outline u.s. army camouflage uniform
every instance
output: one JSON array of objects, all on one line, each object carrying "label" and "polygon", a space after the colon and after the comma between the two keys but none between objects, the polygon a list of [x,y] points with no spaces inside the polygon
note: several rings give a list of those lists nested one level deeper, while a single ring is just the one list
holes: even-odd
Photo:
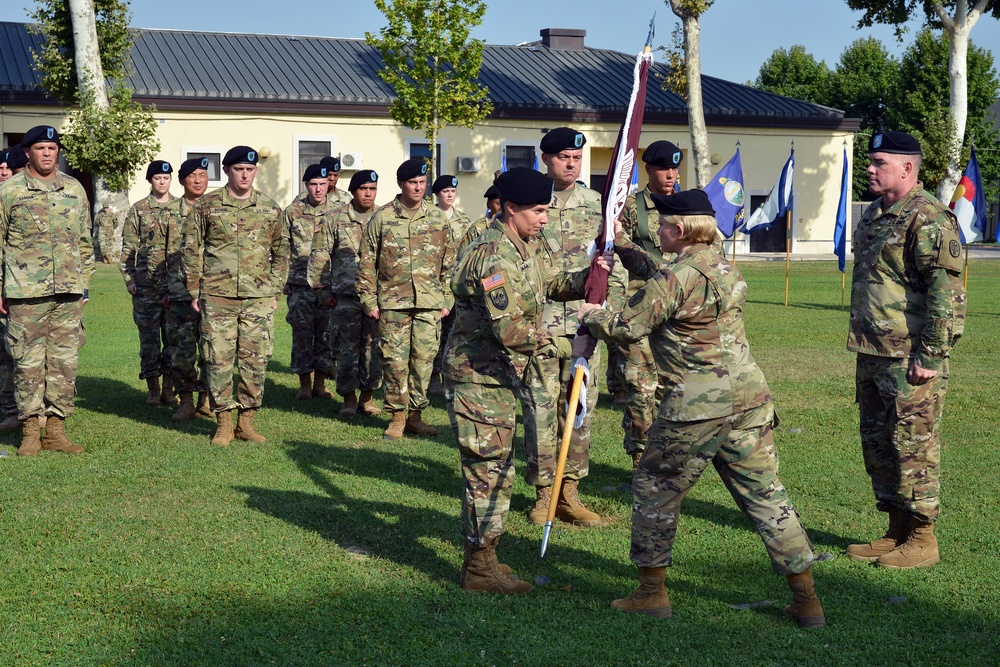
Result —
[{"label": "u.s. army camouflage uniform", "polygon": [[[182,245],[182,259],[188,292],[202,303],[201,337],[212,411],[228,411],[237,407],[244,410],[256,409],[261,405],[266,367],[273,351],[273,322],[274,306],[288,272],[289,251],[282,210],[271,198],[255,189],[247,199],[236,199],[225,186],[200,197],[186,225]],[[238,396],[233,399],[233,374],[235,366],[239,375]]]},{"label": "u.s. army camouflage uniform", "polygon": [[91,224],[86,194],[78,181],[60,172],[49,182],[31,177],[26,170],[7,181],[0,193],[0,264],[2,271],[0,290],[8,311],[5,344],[14,364],[14,383],[19,420],[48,414],[65,418],[72,414],[79,349],[83,342],[83,295],[87,292],[95,265],[90,230]]},{"label": "u.s. army camouflage uniform", "polygon": [[147,259],[154,289],[160,301],[167,300],[166,319],[167,343],[172,352],[171,361],[171,370],[174,387],[177,392],[206,391],[205,364],[202,360],[200,373],[196,368],[199,352],[201,314],[192,307],[192,296],[188,291],[182,263],[182,237],[194,206],[180,197],[165,206],[158,217],[153,239],[150,245]]},{"label": "u.s. army camouflage uniform", "polygon": [[[535,357],[530,365],[523,405],[527,462],[526,481],[538,488],[553,485],[561,434],[565,426],[565,404],[571,377],[572,360],[568,358]],[[538,237],[553,271],[576,272],[589,267],[591,260],[586,249],[596,236],[602,221],[600,194],[576,184],[563,205],[554,197],[548,211],[548,220]],[[565,467],[565,478],[576,480],[586,477],[589,471],[590,425],[598,398],[595,375],[594,386],[588,391],[586,416],[582,428],[573,430]],[[548,302],[544,310],[543,327],[554,337],[562,337],[570,346],[579,326],[576,316],[580,301],[563,303]],[[625,289],[624,271],[616,265],[609,281],[609,299],[621,301]],[[590,360],[591,369],[600,366],[600,352],[598,348]]]},{"label": "u.s. army camouflage uniform", "polygon": [[648,444],[633,478],[633,498],[631,559],[638,567],[670,567],[681,502],[711,461],[741,510],[753,521],[771,558],[773,571],[782,575],[804,572],[812,565],[812,547],[777,475],[778,461],[772,429],[777,422],[767,382],[750,352],[741,314],[748,288],[737,268],[707,245],[693,244],[662,270],[646,257],[631,251],[632,244],[620,236],[619,254],[633,275],[653,276],[631,298],[622,313],[599,309],[585,315],[584,322],[597,337],[633,343],[648,335],[654,357],[665,378],[665,395],[649,434]]},{"label": "u.s. army camouflage uniform", "polygon": [[294,202],[286,208],[284,213],[291,256],[288,278],[286,282],[288,294],[287,300],[288,306],[286,318],[292,329],[292,346],[290,370],[295,375],[309,374],[316,371],[328,376],[332,375],[333,365],[333,344],[331,326],[332,308],[322,304],[317,293],[309,286],[307,271],[314,236],[328,218],[332,218],[342,206],[327,200],[320,206],[312,206],[306,198]]},{"label": "u.s. army camouflage uniform", "polygon": [[487,228],[495,218],[492,216],[484,216],[468,224],[457,245],[456,256],[456,261],[460,261],[462,256],[465,252],[479,237]]},{"label": "u.s. army camouflage uniform", "polygon": [[[860,433],[864,458],[879,511],[900,508],[923,523],[933,523],[939,514],[940,472],[940,443],[938,432],[949,376],[948,358],[952,347],[964,330],[965,294],[961,278],[961,244],[955,216],[919,184],[885,210],[881,198],[868,206],[855,232],[849,350],[857,353],[856,388],[860,414]],[[911,363],[939,373],[925,384],[911,385],[905,377]]]},{"label": "u.s. army camouflage uniform", "polygon": [[132,295],[133,319],[138,329],[140,344],[140,367],[139,380],[162,376],[171,378],[170,363],[172,352],[169,348],[166,327],[165,308],[161,305],[150,275],[148,258],[149,246],[153,240],[159,216],[168,203],[175,201],[176,197],[169,195],[169,202],[160,203],[151,194],[132,205],[126,220],[123,232],[123,243],[119,266],[127,288],[135,287],[136,293]]},{"label": "u.s. army camouflage uniform", "polygon": [[333,326],[338,332],[336,339],[337,373],[337,393],[343,396],[356,390],[371,391],[378,389],[382,382],[382,361],[378,349],[378,322],[365,314],[357,290],[357,281],[360,250],[367,223],[375,212],[359,213],[349,204],[339,208],[335,214],[326,217],[313,237],[307,273],[308,282],[317,293],[317,297],[321,302],[335,296],[332,318]]},{"label": "u.s. army camouflage uniform", "polygon": [[385,408],[392,413],[408,410],[424,410],[429,404],[427,391],[440,336],[440,310],[453,307],[453,299],[449,286],[455,251],[446,219],[440,210],[423,202],[415,212],[407,212],[397,198],[377,211],[368,223],[362,242],[357,287],[359,297],[366,313],[380,309],[379,334],[385,384]]},{"label": "u.s. army camouflage uniform", "polygon": [[448,403],[450,420],[460,449],[464,482],[462,509],[463,537],[477,546],[489,544],[503,533],[503,522],[509,507],[514,474],[512,442],[515,428],[516,397],[524,390],[524,380],[534,358],[559,356],[558,342],[541,324],[546,298],[579,298],[582,294],[587,271],[571,275],[554,273],[534,240],[523,240],[499,222],[494,222],[463,257],[450,284],[456,299],[456,321],[446,350],[443,372],[450,389]]},{"label": "u.s. army camouflage uniform", "polygon": [[108,263],[117,262],[120,256],[119,252],[115,245],[115,233],[118,222],[118,216],[112,211],[103,209],[95,216],[94,223],[94,227],[97,243],[97,248],[100,260],[104,263]]},{"label": "u.s. army camouflage uniform", "polygon": [[[448,336],[453,326],[455,314],[451,312],[441,321],[441,332],[438,350],[433,363],[432,374],[432,379],[436,381],[441,377],[443,358]],[[457,249],[465,235],[467,229],[472,223],[471,219],[461,210],[453,207],[451,217],[447,216],[452,242]],[[458,253],[456,249],[455,261],[458,262]],[[452,271],[456,267],[449,267]]]}]

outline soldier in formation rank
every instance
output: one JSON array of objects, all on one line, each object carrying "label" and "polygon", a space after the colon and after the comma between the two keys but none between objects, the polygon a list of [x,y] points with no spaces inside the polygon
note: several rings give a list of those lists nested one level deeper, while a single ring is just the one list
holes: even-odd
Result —
[{"label": "soldier in formation rank", "polygon": [[334,156],[328,156],[321,159],[319,165],[327,170],[329,186],[328,187],[327,198],[334,207],[349,203],[352,199],[350,193],[341,190],[336,187],[338,183],[341,170],[341,162],[339,158]]},{"label": "soldier in formation rank", "polygon": [[456,253],[456,259],[459,259],[464,252],[486,229],[493,221],[499,210],[499,191],[496,185],[491,185],[483,195],[487,202],[487,208],[486,215],[470,223],[458,243]]},{"label": "soldier in formation rank", "polygon": [[[437,200],[437,206],[445,215],[448,220],[453,244],[457,246],[460,242],[471,222],[470,218],[462,211],[454,207],[459,182],[457,176],[445,174],[438,177],[432,185],[432,192]],[[435,357],[429,392],[436,395],[443,395],[444,389],[441,379],[441,371],[445,345],[454,320],[454,313],[450,313],[442,321],[440,341],[438,352]]]},{"label": "soldier in formation rank", "polygon": [[[16,400],[14,395],[13,374],[13,360],[4,345],[0,345],[0,410],[5,418],[0,423],[0,431],[12,431],[22,427],[18,416]],[[0,152],[0,187],[14,175],[9,165],[10,151],[3,148]],[[5,336],[6,326],[5,318],[0,318],[0,341]]]}]

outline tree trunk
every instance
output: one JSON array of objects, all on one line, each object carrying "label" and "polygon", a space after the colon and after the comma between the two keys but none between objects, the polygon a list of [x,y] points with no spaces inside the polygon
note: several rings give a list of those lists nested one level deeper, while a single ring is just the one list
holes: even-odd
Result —
[{"label": "tree trunk", "polygon": [[711,180],[711,163],[703,105],[700,64],[700,24],[697,16],[688,15],[683,17],[685,64],[688,87],[687,103],[693,157],[697,187],[704,188]]}]

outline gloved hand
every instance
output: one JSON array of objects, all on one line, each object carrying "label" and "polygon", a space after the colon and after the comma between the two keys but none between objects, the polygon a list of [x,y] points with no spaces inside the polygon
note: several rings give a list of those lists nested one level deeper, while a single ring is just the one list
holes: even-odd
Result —
[{"label": "gloved hand", "polygon": [[576,358],[583,357],[589,360],[592,356],[596,348],[597,340],[592,336],[588,334],[578,334],[574,339],[572,345],[572,358]]}]

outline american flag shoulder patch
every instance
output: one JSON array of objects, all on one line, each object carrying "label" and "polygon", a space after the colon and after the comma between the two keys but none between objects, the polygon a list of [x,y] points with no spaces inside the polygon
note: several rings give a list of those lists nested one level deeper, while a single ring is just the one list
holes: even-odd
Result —
[{"label": "american flag shoulder patch", "polygon": [[505,284],[505,279],[503,273],[499,272],[481,280],[482,281],[483,289],[487,291],[494,289]]}]

